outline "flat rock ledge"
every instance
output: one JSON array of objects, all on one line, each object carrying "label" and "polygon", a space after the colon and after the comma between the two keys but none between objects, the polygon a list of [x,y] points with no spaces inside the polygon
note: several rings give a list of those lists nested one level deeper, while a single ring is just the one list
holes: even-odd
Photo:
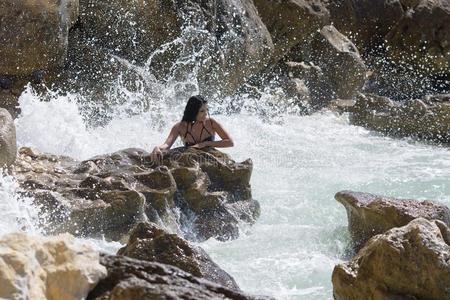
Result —
[{"label": "flat rock ledge", "polygon": [[375,235],[383,233],[392,228],[404,226],[414,219],[421,217],[430,220],[436,219],[441,221],[448,226],[450,226],[450,211],[448,207],[438,202],[429,200],[421,201],[410,199],[400,199],[367,193],[348,191],[342,191],[335,194],[335,199],[345,206],[347,211],[348,221],[348,226],[355,248],[358,249],[362,247],[366,241]]},{"label": "flat rock ledge", "polygon": [[252,198],[250,184],[253,162],[249,159],[240,163],[233,161],[228,155],[212,148],[205,150],[179,148],[171,150],[160,162],[151,162],[148,151],[132,148],[105,155],[102,155],[80,162],[69,157],[42,153],[26,147],[20,149],[16,162],[11,168],[24,194],[32,197],[41,210],[41,226],[50,234],[68,232],[78,236],[90,236],[97,237],[103,234],[107,239],[118,240],[123,239],[135,224],[144,220],[157,224],[192,240],[201,241],[212,237],[221,240],[237,238],[239,234],[239,223],[244,222],[252,225],[259,216],[260,210],[259,203]]}]

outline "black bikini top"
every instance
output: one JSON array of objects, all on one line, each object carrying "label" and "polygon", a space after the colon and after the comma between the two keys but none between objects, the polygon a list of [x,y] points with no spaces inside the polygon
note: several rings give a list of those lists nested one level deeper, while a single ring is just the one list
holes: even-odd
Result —
[{"label": "black bikini top", "polygon": [[[189,130],[189,124],[191,124],[191,129],[193,125],[193,123],[188,123],[187,126],[186,132],[183,138],[183,140],[185,147],[189,147],[194,145],[200,143],[207,141],[214,141],[215,135],[212,133],[206,128],[204,123],[202,123],[203,126],[201,130],[200,137],[201,138],[203,134],[203,130],[206,130],[210,135],[202,140],[201,141],[197,141],[193,135]],[[186,138],[187,134],[190,134],[194,143],[192,143],[186,142]]]}]

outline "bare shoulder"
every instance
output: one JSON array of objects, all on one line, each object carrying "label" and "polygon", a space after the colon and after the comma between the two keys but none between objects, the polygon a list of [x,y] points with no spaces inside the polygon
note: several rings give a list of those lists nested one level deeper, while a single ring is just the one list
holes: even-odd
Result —
[{"label": "bare shoulder", "polygon": [[185,126],[184,122],[178,121],[180,122],[175,123],[173,127],[172,126],[172,130],[176,130],[177,132],[181,132]]}]

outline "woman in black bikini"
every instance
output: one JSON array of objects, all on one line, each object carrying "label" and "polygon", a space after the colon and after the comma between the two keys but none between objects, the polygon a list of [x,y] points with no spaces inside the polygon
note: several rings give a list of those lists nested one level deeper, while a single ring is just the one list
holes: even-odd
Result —
[{"label": "woman in black bikini", "polygon": [[[207,105],[207,101],[203,99],[200,95],[190,97],[185,108],[182,120],[173,126],[164,144],[155,147],[152,152],[151,155],[152,160],[161,159],[163,152],[169,150],[177,138],[180,137],[186,147],[198,148],[211,147],[231,147],[235,144],[230,136],[217,121],[209,117]],[[214,141],[216,131],[221,138],[221,141]]]}]

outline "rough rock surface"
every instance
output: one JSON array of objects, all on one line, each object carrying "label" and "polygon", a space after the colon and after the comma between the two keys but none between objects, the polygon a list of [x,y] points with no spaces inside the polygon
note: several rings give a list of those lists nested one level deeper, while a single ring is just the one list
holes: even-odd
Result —
[{"label": "rough rock surface", "polygon": [[425,218],[431,220],[436,219],[442,221],[448,226],[450,225],[450,209],[444,205],[437,202],[428,200],[422,201],[411,199],[399,199],[366,193],[347,191],[340,191],[335,196],[336,200],[343,204],[347,211],[349,228],[350,233],[357,249],[361,246],[374,235],[383,233],[392,228],[403,226],[416,218]]},{"label": "rough rock surface", "polygon": [[271,299],[266,297],[258,297],[250,296],[238,291],[221,286],[203,279],[197,278],[177,268],[158,263],[138,260],[121,256],[115,256],[103,255],[100,261],[108,269],[108,276],[100,282],[92,292],[88,296],[87,300],[103,300],[112,299],[116,300],[135,299],[149,300],[152,299],[229,299],[244,300]]},{"label": "rough rock surface", "polygon": [[355,125],[359,125],[394,136],[398,136],[402,137],[407,136],[447,143],[450,142],[450,95],[446,94],[440,95],[431,95],[427,96],[422,99],[415,99],[402,103],[393,101],[388,98],[372,94],[359,94],[353,107],[348,109],[351,113],[351,120]]},{"label": "rough rock surface", "polygon": [[88,293],[100,279],[106,277],[106,268],[99,263],[99,253],[87,246],[79,244],[69,235],[64,235],[53,237],[45,237],[31,236],[24,233],[14,233],[3,236],[0,240],[0,299],[9,299],[76,300],[85,299]]},{"label": "rough rock surface", "polygon": [[437,220],[431,221],[421,218],[412,221],[404,227],[394,228],[383,234],[378,235],[369,240],[366,244],[350,262],[337,265],[334,270],[332,277],[334,298],[340,300],[375,299],[379,300],[400,299],[424,299],[437,300],[450,299],[450,231],[445,224]]},{"label": "rough rock surface", "polygon": [[165,156],[163,161],[155,163],[150,161],[149,153],[141,149],[127,149],[106,155],[97,156],[79,163],[68,157],[39,153],[29,148],[22,148],[19,152],[19,156],[12,170],[25,193],[32,194],[42,209],[42,225],[50,233],[69,231],[74,234],[92,236],[103,234],[108,238],[118,240],[138,222],[147,218],[152,222],[162,225],[191,239],[202,240],[212,237],[223,240],[237,237],[239,233],[239,222],[253,223],[259,215],[259,203],[251,198],[250,179],[252,168],[251,159],[238,164],[225,154],[215,149],[205,151],[188,148],[180,148],[172,150]]},{"label": "rough rock surface", "polygon": [[216,264],[212,260],[206,252],[201,248],[192,244],[175,234],[171,234],[164,230],[159,228],[152,224],[148,223],[140,223],[132,230],[128,244],[119,250],[118,254],[141,260],[157,262],[174,266],[179,268],[197,277],[206,279],[231,289],[240,290],[234,279]]},{"label": "rough rock surface", "polygon": [[17,154],[16,132],[13,118],[7,110],[3,108],[0,108],[0,167],[10,166],[15,161]]},{"label": "rough rock surface", "polygon": [[[197,77],[202,93],[210,96],[218,92],[232,92],[250,76],[265,66],[271,55],[273,47],[270,35],[251,1],[222,0],[211,2],[197,0],[177,1],[142,0],[131,6],[128,1],[116,0],[105,2],[81,0],[80,21],[72,32],[71,51],[69,58],[69,78],[79,74],[87,76],[84,82],[93,77],[100,78],[107,77],[122,67],[121,73],[126,74],[124,78],[130,81],[142,80],[142,71],[146,72],[145,78],[155,76],[158,81],[176,80],[180,81],[192,81],[192,75]],[[118,56],[138,65],[145,65],[143,69],[123,68],[123,63],[109,65],[114,58],[110,54]],[[144,80],[143,84],[148,84],[148,80]],[[96,72],[92,72],[91,68],[95,68]]]},{"label": "rough rock surface", "polygon": [[69,29],[76,20],[78,16],[78,0],[59,1],[55,0],[29,1],[25,0],[18,0],[14,1],[0,1],[0,18],[2,26],[0,28],[0,75],[28,75],[38,70],[44,70],[62,66],[67,53],[68,35]]},{"label": "rough rock surface", "polygon": [[292,58],[296,56],[305,60],[301,62],[286,62],[286,68],[290,77],[296,78],[304,81],[310,93],[310,105],[314,108],[320,108],[326,105],[331,101],[337,98],[350,99],[355,95],[362,86],[365,80],[366,67],[358,51],[352,42],[338,31],[334,26],[324,26],[319,32],[312,34],[311,41],[306,45],[299,47],[295,55],[291,54]]},{"label": "rough rock surface", "polygon": [[321,28],[325,25],[329,24],[329,12],[322,1],[312,0],[288,0],[284,1],[272,0],[254,0],[255,5],[262,20],[271,34],[275,49],[272,57],[272,61],[276,62],[291,50],[295,46],[306,41],[310,40],[310,35]]}]

